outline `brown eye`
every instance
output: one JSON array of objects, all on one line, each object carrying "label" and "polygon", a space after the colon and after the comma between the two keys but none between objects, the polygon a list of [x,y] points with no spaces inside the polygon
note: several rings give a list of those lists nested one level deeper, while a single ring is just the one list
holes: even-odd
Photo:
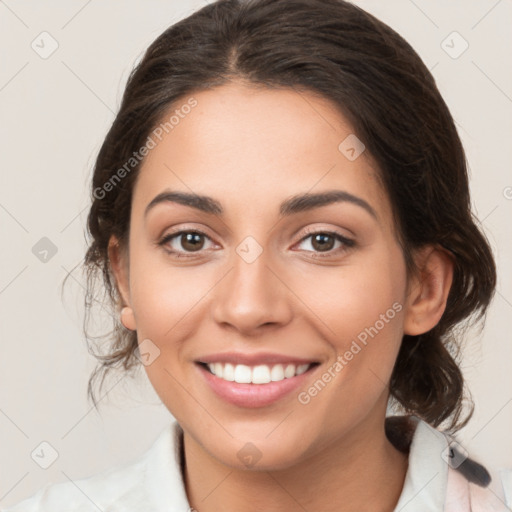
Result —
[{"label": "brown eye", "polygon": [[185,250],[190,251],[196,251],[202,249],[204,245],[204,241],[202,233],[192,232],[187,232],[179,235],[178,240],[182,239],[181,240],[181,245]]},{"label": "brown eye", "polygon": [[167,252],[177,257],[184,257],[191,256],[195,253],[199,252],[204,248],[206,239],[211,240],[206,234],[199,231],[181,231],[166,235],[158,242],[158,245],[163,246]]},{"label": "brown eye", "polygon": [[332,249],[334,245],[335,241],[334,237],[328,234],[322,233],[319,233],[312,235],[312,246],[315,250],[322,251],[328,251]]},{"label": "brown eye", "polygon": [[355,241],[347,238],[336,232],[317,231],[315,232],[310,232],[301,240],[300,244],[304,244],[308,241],[312,249],[305,249],[307,253],[312,251],[313,255],[318,254],[318,256],[328,256],[333,256],[343,252],[355,246]]}]

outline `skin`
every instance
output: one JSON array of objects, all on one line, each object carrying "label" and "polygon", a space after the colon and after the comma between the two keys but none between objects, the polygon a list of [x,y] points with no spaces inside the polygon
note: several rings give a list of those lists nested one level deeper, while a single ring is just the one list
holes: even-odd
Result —
[{"label": "skin", "polygon": [[[367,151],[351,162],[337,147],[354,130],[332,103],[313,94],[291,90],[268,90],[237,82],[192,95],[199,103],[145,158],[134,189],[127,252],[112,237],[109,252],[114,273],[124,304],[122,323],[129,329],[136,330],[139,343],[148,338],[161,352],[145,369],[154,389],[184,430],[186,492],[192,507],[200,512],[219,511],[392,511],[402,491],[408,460],[385,437],[384,424],[389,391],[388,384],[404,332],[415,336],[436,326],[444,311],[453,273],[452,261],[442,249],[428,246],[414,255],[421,270],[417,275],[407,276],[402,250],[397,240],[390,202],[377,177],[378,169]],[[199,374],[194,361],[207,354],[230,351],[279,353],[321,361],[299,391],[306,390],[343,355],[365,327],[372,326],[396,302],[403,307],[307,405],[299,402],[295,391],[269,406],[252,409],[235,406],[216,396]],[[358,205],[342,201],[280,219],[279,204],[297,193],[344,190],[367,201],[377,213],[376,219]],[[144,210],[154,197],[166,189],[210,195],[223,205],[224,215],[207,214],[176,203],[157,204],[145,218]],[[167,233],[188,229],[205,231],[202,249],[195,253],[179,236],[165,246],[192,256],[178,259],[156,243]],[[351,249],[337,242],[322,252],[304,229],[325,232],[336,232],[357,242]],[[253,237],[264,251],[249,264],[235,250],[247,236]],[[237,454],[250,441],[262,455],[254,466],[247,468]]]}]

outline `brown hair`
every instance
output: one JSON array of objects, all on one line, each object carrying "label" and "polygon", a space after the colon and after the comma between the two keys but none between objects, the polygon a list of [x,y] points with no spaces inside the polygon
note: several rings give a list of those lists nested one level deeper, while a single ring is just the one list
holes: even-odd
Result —
[{"label": "brown hair", "polygon": [[449,419],[452,433],[469,422],[475,405],[462,422],[464,383],[457,361],[462,337],[461,320],[483,318],[496,286],[496,268],[489,245],[471,213],[466,159],[454,122],[429,70],[409,44],[391,28],[351,3],[339,0],[217,0],[168,28],[152,43],[128,79],[120,109],[97,156],[91,190],[92,204],[88,218],[88,230],[92,237],[84,262],[88,281],[87,312],[90,308],[96,279],[101,275],[115,323],[106,355],[94,354],[100,362],[89,380],[88,395],[97,406],[92,383],[102,374],[100,390],[107,372],[119,366],[127,370],[139,365],[134,353],[137,346],[136,333],[126,330],[117,319],[121,304],[108,257],[108,241],[113,234],[127,247],[132,194],[140,162],[110,187],[105,187],[145,142],[166,113],[196,91],[216,87],[234,79],[258,86],[309,91],[331,100],[350,121],[356,133],[379,166],[380,177],[389,196],[408,272],[416,271],[412,256],[414,250],[431,243],[447,249],[454,256],[454,278],[443,317],[433,329],[419,336],[404,336],[389,385],[393,405],[420,417],[435,427]]}]

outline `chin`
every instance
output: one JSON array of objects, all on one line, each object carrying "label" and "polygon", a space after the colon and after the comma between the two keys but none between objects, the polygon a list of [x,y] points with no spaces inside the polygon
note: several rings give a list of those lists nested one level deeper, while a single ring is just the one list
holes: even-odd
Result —
[{"label": "chin", "polygon": [[272,435],[260,434],[258,436],[242,435],[231,438],[227,442],[225,436],[217,441],[209,437],[202,443],[203,448],[214,458],[224,465],[237,470],[264,471],[284,470],[298,463],[304,457],[308,447],[302,446],[303,440],[300,435],[297,439],[293,436],[276,435],[272,440]]},{"label": "chin", "polygon": [[225,465],[234,469],[252,471],[256,472],[285,470],[297,464],[300,460],[299,454],[296,448],[292,447],[281,447],[278,451],[272,447],[265,446],[259,447],[250,442],[241,447],[235,446],[236,454],[234,457],[233,452],[224,450],[216,454],[212,454],[218,461]]}]

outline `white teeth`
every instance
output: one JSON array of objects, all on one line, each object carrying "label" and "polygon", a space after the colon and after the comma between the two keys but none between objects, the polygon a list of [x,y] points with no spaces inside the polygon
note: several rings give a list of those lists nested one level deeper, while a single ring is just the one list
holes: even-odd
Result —
[{"label": "white teeth", "polygon": [[234,381],[238,383],[266,384],[272,382],[282,381],[286,378],[290,378],[304,373],[310,368],[310,364],[295,365],[290,363],[286,365],[278,364],[270,366],[268,365],[259,365],[252,367],[240,364],[236,365],[229,363],[224,363],[216,362],[207,365],[210,371],[218,377],[228,381]]},{"label": "white teeth", "polygon": [[295,374],[295,369],[296,369],[295,365],[291,364],[288,364],[285,369],[284,372],[284,377],[286,378],[290,378],[294,376]]},{"label": "white teeth", "polygon": [[234,367],[231,363],[226,363],[224,366],[222,378],[225,380],[230,381],[234,381],[235,379],[235,374]]},{"label": "white teeth", "polygon": [[220,377],[223,377],[223,365],[220,363],[214,363],[214,373]]},{"label": "white teeth", "polygon": [[284,370],[282,365],[280,364],[273,366],[273,367],[270,373],[271,375],[271,380],[274,381],[280,381],[284,379]]},{"label": "white teeth", "polygon": [[270,371],[269,367],[265,365],[260,365],[253,368],[252,373],[252,383],[257,384],[265,384],[271,382]]},{"label": "white teeth", "polygon": [[[243,365],[236,365],[235,368],[234,374],[234,378],[235,382],[240,383],[251,383],[251,369],[249,366]],[[219,364],[221,363],[216,363]]]},{"label": "white teeth", "polygon": [[309,364],[298,365],[296,372],[296,375],[299,375],[306,372],[309,366]]}]

